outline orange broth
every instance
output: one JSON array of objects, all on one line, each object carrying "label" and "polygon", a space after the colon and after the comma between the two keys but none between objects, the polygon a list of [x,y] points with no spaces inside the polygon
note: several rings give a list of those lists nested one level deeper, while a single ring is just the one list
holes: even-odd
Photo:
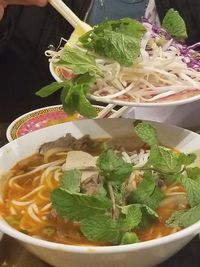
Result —
[{"label": "orange broth", "polygon": [[[31,236],[34,236],[46,240],[59,243],[78,245],[110,245],[112,244],[89,241],[80,233],[79,223],[75,222],[66,221],[58,216],[52,216],[52,210],[50,200],[50,194],[54,188],[58,187],[59,183],[59,179],[54,179],[55,175],[60,176],[61,174],[61,165],[50,172],[46,175],[44,175],[44,171],[40,170],[33,175],[27,175],[23,177],[24,173],[31,171],[35,167],[44,164],[44,157],[37,153],[17,163],[11,170],[14,175],[22,175],[21,178],[12,181],[11,184],[12,177],[6,180],[3,190],[3,195],[4,203],[0,203],[0,215],[12,226],[16,229]],[[145,230],[137,230],[136,232],[140,240],[144,241],[153,239],[173,233],[174,229],[165,226],[165,222],[173,212],[177,210],[177,206],[173,205],[166,208],[166,206],[157,208],[157,211],[160,217],[159,222],[153,224]],[[87,151],[94,155],[99,153],[99,148],[92,148]],[[62,158],[66,158],[66,154],[64,155],[61,154],[50,159],[53,161]],[[34,220],[30,213],[36,214],[36,218]],[[178,185],[175,186],[179,186],[179,190],[183,191],[182,187]]]}]

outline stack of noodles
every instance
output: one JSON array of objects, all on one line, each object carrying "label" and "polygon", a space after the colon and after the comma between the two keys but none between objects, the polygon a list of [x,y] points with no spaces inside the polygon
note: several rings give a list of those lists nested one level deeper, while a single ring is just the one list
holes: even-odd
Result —
[{"label": "stack of noodles", "polygon": [[[7,175],[8,182],[4,191],[9,193],[4,200],[0,200],[0,203],[6,201],[9,214],[4,214],[8,222],[19,230],[28,229],[28,233],[29,235],[41,238],[43,231],[51,225],[48,217],[52,210],[52,206],[50,196],[52,190],[59,186],[60,178],[68,165],[68,169],[72,168],[81,169],[84,162],[93,160],[91,156],[87,153],[79,151],[60,151],[60,149],[54,148],[46,152],[42,155],[38,153],[26,159],[19,162]],[[188,205],[185,192],[181,186],[176,184],[172,184],[163,190],[165,197],[160,204],[160,208],[164,207],[165,213],[167,214],[172,212],[170,205],[170,203],[178,202],[182,209]],[[132,164],[136,167],[143,167],[148,160],[149,156],[149,150],[141,148],[130,151],[121,151],[115,150],[115,153],[120,154],[124,161]],[[135,171],[130,177],[129,182],[130,190],[137,187],[138,182],[142,180],[143,171]],[[148,230],[147,239],[157,238],[162,236],[163,234],[159,225],[157,225]],[[174,229],[168,228],[164,235],[175,232],[180,229],[172,228]],[[75,244],[68,238],[67,244]],[[17,169],[25,170],[27,171],[16,171]],[[91,165],[91,162],[87,164]],[[54,241],[58,241],[56,238]]]},{"label": "stack of noodles", "polygon": [[[123,101],[128,105],[129,102],[149,102],[174,101],[187,98],[199,94],[200,86],[200,54],[194,50],[200,48],[200,43],[188,47],[184,44],[176,41],[165,31],[152,25],[147,19],[143,19],[142,24],[147,30],[141,42],[140,57],[136,63],[129,67],[122,66],[116,61],[94,54],[89,51],[86,52],[95,57],[97,67],[103,75],[97,77],[95,85],[90,89],[90,94],[97,100],[106,102],[107,101],[118,100]],[[55,70],[58,76],[63,80],[69,77],[69,69],[63,66],[56,65],[60,58],[62,50],[56,51],[46,51],[46,55],[50,57],[50,62],[55,63]],[[70,46],[85,51],[85,49],[78,44],[74,44],[70,43]],[[164,41],[164,45],[160,43]],[[67,72],[67,77],[64,76]]]}]

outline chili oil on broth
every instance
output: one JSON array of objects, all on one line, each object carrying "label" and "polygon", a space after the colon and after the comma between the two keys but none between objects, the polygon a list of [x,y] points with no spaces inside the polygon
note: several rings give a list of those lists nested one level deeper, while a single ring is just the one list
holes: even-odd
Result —
[{"label": "chili oil on broth", "polygon": [[[67,152],[59,152],[51,154],[48,160],[42,155],[38,153],[20,161],[6,174],[3,189],[3,202],[0,201],[0,214],[11,226],[20,231],[31,236],[53,242],[74,245],[101,245],[111,245],[113,244],[96,242],[87,240],[80,231],[80,223],[65,220],[56,214],[52,209],[50,198],[51,191],[59,186],[59,179],[63,173],[62,168],[67,156]],[[185,205],[180,205],[176,203],[172,203],[161,205],[156,211],[159,215],[159,222],[153,222],[147,229],[135,231],[141,241],[146,241],[168,235],[179,230],[170,228],[165,226],[165,222],[171,215],[174,211],[185,208]],[[125,143],[125,147],[130,149],[129,151],[142,149],[146,149],[143,143],[136,141],[135,136],[130,138],[125,138],[113,140],[109,140],[110,143],[114,143],[119,145]],[[96,156],[100,154],[101,150],[101,145],[109,139],[99,139],[94,141],[99,144],[92,147],[87,147],[83,150]],[[168,187],[165,185],[162,190],[165,195],[175,191],[184,192],[183,188],[177,184],[173,184]],[[138,184],[142,181],[139,177],[136,182]]]}]

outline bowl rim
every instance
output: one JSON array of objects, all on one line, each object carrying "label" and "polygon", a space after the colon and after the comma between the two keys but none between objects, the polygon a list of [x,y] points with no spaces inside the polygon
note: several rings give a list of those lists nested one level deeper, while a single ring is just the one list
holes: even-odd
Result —
[{"label": "bowl rim", "polygon": [[[141,249],[145,249],[159,246],[168,243],[175,242],[183,238],[189,237],[193,238],[195,236],[200,233],[200,220],[190,226],[175,233],[159,238],[151,240],[141,242],[133,244],[124,245],[106,246],[91,246],[89,245],[81,246],[64,244],[53,242],[48,241],[36,238],[22,233],[11,226],[4,220],[2,216],[0,216],[0,231],[20,241],[28,244],[53,250],[58,250],[72,253],[77,254],[113,254],[127,252],[136,251]],[[164,123],[157,122],[153,121],[148,121],[159,125],[163,124],[170,127],[175,128],[181,129],[181,127]],[[196,136],[200,139],[200,135],[187,129],[183,129],[194,136]],[[10,146],[14,142],[18,140],[14,140],[10,143],[8,143],[2,147],[0,149],[5,149]],[[133,119],[125,118],[120,118],[120,120],[127,120],[134,121]],[[48,127],[48,129],[53,128],[51,127],[55,128],[59,125],[53,125]],[[25,136],[18,137],[18,139],[22,140],[27,137]],[[64,122],[65,125],[73,123],[71,122]],[[39,131],[43,131],[45,128],[38,130]],[[92,119],[87,119],[84,121],[91,120]],[[99,120],[104,120],[103,118]],[[110,119],[108,120],[114,120]],[[31,133],[34,134],[34,132]],[[119,119],[114,119],[115,120]]]},{"label": "bowl rim", "polygon": [[124,245],[106,246],[90,246],[88,245],[82,246],[63,244],[44,240],[33,237],[20,232],[9,225],[7,223],[1,216],[0,219],[0,231],[21,242],[40,247],[53,250],[58,250],[72,253],[77,254],[113,254],[127,252],[136,251],[142,249],[146,249],[159,246],[165,244],[175,242],[178,240],[191,236],[191,240],[195,236],[200,233],[200,221],[199,221],[192,225],[175,233],[159,238],[152,240],[145,241],[137,243]]},{"label": "bowl rim", "polygon": [[39,112],[45,109],[51,109],[56,108],[54,109],[62,107],[62,105],[53,105],[49,106],[43,107],[36,109],[35,109],[21,115],[12,121],[7,128],[6,133],[6,137],[9,142],[14,141],[12,140],[16,140],[12,138],[11,133],[13,127],[17,122],[21,120],[27,116],[29,116],[37,112]]},{"label": "bowl rim", "polygon": [[[14,126],[21,120],[25,119],[25,118],[30,116],[35,113],[37,113],[44,110],[58,109],[57,111],[63,111],[61,103],[56,105],[46,106],[36,109],[30,111],[21,115],[12,121],[8,126],[6,130],[6,137],[9,142],[10,142],[16,139],[16,138],[20,138],[21,136],[19,137],[15,136],[17,137],[13,139],[12,135],[11,133]],[[102,105],[96,104],[92,105],[98,109],[102,109],[105,107]],[[112,108],[111,112],[116,112],[116,111],[113,106],[113,110]],[[43,128],[39,128],[38,130],[42,129]],[[24,124],[26,121],[23,122],[23,123]],[[21,124],[20,125],[21,127]]]},{"label": "bowl rim", "polygon": [[[131,102],[118,100],[112,99],[108,99],[92,95],[88,95],[89,98],[96,101],[109,104],[113,104],[121,106],[140,107],[162,107],[173,106],[177,106],[194,102],[200,99],[200,93],[191,97],[179,100],[162,102],[155,102],[151,103],[147,102]],[[62,82],[62,80],[56,73],[54,69],[54,65],[51,61],[49,64],[49,69],[52,76],[57,82]]]}]

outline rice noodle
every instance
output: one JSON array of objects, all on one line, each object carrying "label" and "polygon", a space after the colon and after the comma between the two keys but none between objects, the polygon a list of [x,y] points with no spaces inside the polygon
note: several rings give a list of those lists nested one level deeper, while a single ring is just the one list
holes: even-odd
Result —
[{"label": "rice noodle", "polygon": [[[58,187],[61,176],[65,170],[63,168],[63,163],[70,158],[69,154],[75,154],[76,169],[84,169],[83,163],[77,155],[77,151],[70,151],[68,154],[60,152],[58,157],[57,151],[53,154],[51,160],[61,156],[63,158],[44,164],[44,158],[41,159],[39,167],[34,167],[34,169],[23,174],[17,175],[13,172],[13,177],[9,178],[12,182],[7,181],[7,184],[12,186],[12,188],[8,187],[10,191],[5,198],[5,204],[11,215],[13,215],[16,224],[18,223],[17,229],[26,231],[33,236],[37,236],[47,227],[53,228],[53,232],[56,228],[56,236],[55,243],[59,240],[58,235],[61,235],[64,239],[63,235],[64,229],[57,231],[57,227],[60,223],[60,217],[54,212],[50,198],[50,195],[53,189]],[[162,207],[166,211],[172,212],[173,210],[170,205],[176,205],[181,209],[187,208],[188,200],[186,194],[180,185],[177,182],[168,186],[162,186],[161,190],[165,197],[161,202],[159,208]],[[143,149],[129,151],[124,147],[117,148],[117,145],[115,149],[116,154],[121,156],[127,162],[133,165],[133,167],[141,167],[145,165],[148,160],[150,153],[149,149]],[[138,187],[143,180],[144,171],[134,169],[134,170],[123,184],[124,194],[121,201],[123,202],[129,194],[131,192]],[[158,222],[148,230],[148,236],[152,236],[149,238],[158,238],[167,234],[162,232]],[[99,157],[90,155],[88,152],[80,151],[83,153],[87,154],[92,157]],[[25,164],[24,169],[19,169],[20,173],[25,170],[27,166]],[[155,176],[155,181],[159,183],[157,175]],[[66,235],[67,240],[67,244],[70,235]],[[80,231],[75,232],[79,237]],[[173,231],[177,231],[180,229],[173,229]],[[52,220],[48,218],[52,215]],[[62,223],[67,223],[63,219]],[[21,186],[25,183],[24,188]],[[170,234],[170,229],[167,230]],[[33,175],[30,177],[30,173]]]},{"label": "rice noodle", "polygon": [[35,221],[42,224],[45,223],[43,221],[39,219],[39,217],[35,214],[34,207],[35,204],[33,204],[29,206],[27,210],[30,217]]},{"label": "rice noodle", "polygon": [[[91,89],[90,93],[97,101],[116,100],[123,100],[129,102],[152,102],[167,101],[168,97],[170,97],[170,101],[197,94],[200,90],[200,63],[198,63],[200,58],[199,53],[193,50],[200,47],[199,43],[189,47],[178,43],[170,37],[171,36],[162,29],[157,28],[144,18],[142,22],[147,31],[144,35],[141,41],[140,57],[132,66],[128,67],[121,66],[119,63],[107,58],[103,58],[95,54],[91,51],[87,51],[87,53],[95,57],[97,67],[100,71],[101,75],[97,77],[96,83]],[[59,51],[46,50],[46,55],[50,58],[49,61],[55,64],[56,70],[65,69],[65,66],[56,65],[59,60],[62,49]],[[79,44],[69,44],[73,47],[85,52],[85,49]],[[163,37],[165,43],[161,45],[159,42],[163,41]]]},{"label": "rice noodle", "polygon": [[19,199],[19,200],[23,200],[27,198],[28,198],[36,193],[45,186],[43,185],[37,187],[29,193],[20,198]]},{"label": "rice noodle", "polygon": [[53,162],[47,163],[37,167],[29,172],[27,172],[24,174],[19,175],[12,177],[9,181],[9,186],[11,187],[13,185],[14,181],[15,181],[22,178],[26,178],[27,176],[34,175],[38,172],[41,171],[49,166],[53,165],[51,166],[57,165],[64,162],[64,160],[58,160]]}]

